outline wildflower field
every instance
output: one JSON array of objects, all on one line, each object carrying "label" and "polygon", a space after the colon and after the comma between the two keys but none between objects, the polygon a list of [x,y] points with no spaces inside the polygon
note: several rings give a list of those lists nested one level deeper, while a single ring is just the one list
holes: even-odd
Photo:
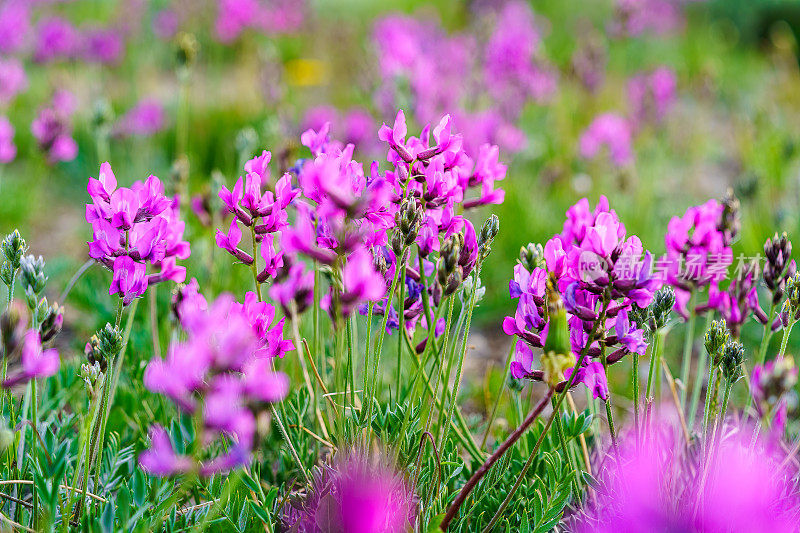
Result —
[{"label": "wildflower field", "polygon": [[323,533],[622,531],[791,532],[800,530],[800,411],[795,353],[800,345],[800,277],[791,250],[800,226],[800,2],[793,0],[400,0],[0,0],[0,531],[248,531]]}]

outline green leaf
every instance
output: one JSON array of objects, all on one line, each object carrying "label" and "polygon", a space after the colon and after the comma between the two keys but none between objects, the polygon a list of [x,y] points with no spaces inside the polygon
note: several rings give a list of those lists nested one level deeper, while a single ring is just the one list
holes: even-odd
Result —
[{"label": "green leaf", "polygon": [[101,518],[100,524],[102,533],[113,533],[115,530],[114,525],[115,513],[113,501],[109,500],[106,504],[103,512]]},{"label": "green leaf", "polygon": [[426,533],[436,533],[440,531],[440,525],[444,518],[446,514],[442,513],[431,518],[426,529]]}]

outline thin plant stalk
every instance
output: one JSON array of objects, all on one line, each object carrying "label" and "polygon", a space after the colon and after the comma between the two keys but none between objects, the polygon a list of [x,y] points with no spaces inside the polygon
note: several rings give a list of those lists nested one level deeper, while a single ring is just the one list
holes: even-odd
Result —
[{"label": "thin plant stalk", "polygon": [[[708,363],[708,355],[705,349],[702,349],[699,354],[697,365],[695,372],[695,379],[693,384],[690,404],[687,421],[693,428],[695,423],[703,381],[706,375],[706,366]],[[707,312],[706,323],[704,331],[708,330],[713,319],[713,311],[710,310]]]},{"label": "thin plant stalk", "polygon": [[684,386],[680,393],[680,405],[685,406],[687,402],[687,389],[685,385],[688,383],[694,342],[696,315],[697,316],[695,306],[696,294],[693,290],[688,305],[689,316],[686,325],[685,337],[683,349],[681,369],[680,379]]},{"label": "thin plant stalk", "polygon": [[[453,501],[440,525],[440,529],[445,532],[448,526],[471,491],[484,475],[488,472],[491,467],[524,433],[536,419],[550,401],[555,391],[551,386],[547,392],[523,422],[495,451],[470,478]],[[553,417],[551,414],[550,423]],[[547,431],[545,430],[542,435]]]},{"label": "thin plant stalk", "polygon": [[499,407],[500,400],[505,390],[508,375],[513,356],[516,343],[516,336],[513,336],[510,350],[506,360],[505,369],[502,375],[501,385],[496,395],[494,404],[483,436],[480,445],[480,449],[484,448],[492,425]]},{"label": "thin plant stalk", "polygon": [[[519,488],[527,472],[532,464],[543,441],[553,421],[556,411],[556,409],[548,419],[544,428],[527,460],[517,478],[516,482],[508,492],[505,498],[485,529],[484,533],[491,532],[501,517],[516,492]],[[604,324],[609,302],[607,295],[603,300],[602,309],[593,325],[585,346],[580,355],[576,363],[575,368],[579,368],[583,363],[587,355],[589,348],[594,341],[599,330],[601,324]],[[578,372],[573,372],[565,385],[563,392],[558,397],[555,405],[558,409],[574,383]]]}]

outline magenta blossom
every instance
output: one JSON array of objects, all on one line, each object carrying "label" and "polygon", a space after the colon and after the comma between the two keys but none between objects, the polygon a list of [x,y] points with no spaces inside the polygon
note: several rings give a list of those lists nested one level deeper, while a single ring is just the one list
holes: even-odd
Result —
[{"label": "magenta blossom", "polygon": [[354,454],[344,459],[337,460],[333,467],[326,465],[316,480],[312,491],[302,504],[288,504],[282,520],[288,528],[303,533],[310,533],[318,531],[345,531],[351,533],[398,533],[414,529],[414,496],[400,476],[384,464],[376,464]]},{"label": "magenta blossom", "polygon": [[[210,440],[219,439],[232,445],[230,451],[198,466],[202,476],[222,472],[247,464],[256,442],[256,416],[263,410],[264,404],[282,400],[288,392],[288,379],[284,374],[273,371],[270,359],[293,349],[295,345],[283,338],[283,320],[274,321],[274,308],[266,302],[258,302],[254,293],[249,293],[244,304],[239,304],[229,295],[221,295],[210,306],[190,285],[183,293],[177,307],[181,325],[186,332],[186,340],[171,343],[165,359],[155,358],[146,367],[143,383],[149,390],[166,395],[181,409],[188,412],[195,412],[201,407],[203,432]],[[169,465],[176,460],[165,446],[158,447],[156,441],[145,460],[154,461],[159,458]],[[153,473],[172,476],[176,471],[164,468]]]},{"label": "magenta blossom", "polygon": [[22,62],[15,58],[11,57],[6,59],[0,58],[0,105],[5,105],[10,103],[20,93],[26,90],[28,86],[28,80]]},{"label": "magenta blossom", "polygon": [[139,462],[143,469],[153,475],[162,477],[175,475],[189,471],[192,467],[192,460],[187,456],[180,456],[175,453],[173,446],[168,433],[161,425],[153,425],[150,430],[150,437],[151,447],[139,456]]},{"label": "magenta blossom", "polygon": [[0,116],[0,163],[10,163],[16,157],[17,149],[13,142],[14,134],[14,130],[13,126],[5,116]]},{"label": "magenta blossom", "polygon": [[677,81],[674,73],[670,68],[661,66],[651,72],[639,74],[630,79],[627,86],[627,94],[633,122],[636,126],[646,122],[656,123],[662,121],[667,115],[675,103]]},{"label": "magenta blossom", "polygon": [[606,113],[597,116],[582,134],[579,143],[580,155],[586,159],[593,159],[598,156],[602,148],[606,148],[612,163],[619,167],[627,166],[633,163],[632,140],[631,127],[625,118],[613,113]]},{"label": "magenta blossom", "polygon": [[[126,305],[144,293],[148,285],[168,280],[182,282],[185,278],[185,268],[175,263],[190,256],[190,244],[182,238],[186,224],[180,219],[178,199],[165,197],[162,183],[153,175],[144,182],[135,182],[130,188],[119,187],[110,165],[106,162],[101,165],[98,179],[90,178],[87,188],[92,203],[86,205],[85,219],[93,226],[93,240],[88,242],[90,256],[114,272],[109,294],[119,293]],[[147,268],[148,263],[152,268],[150,274]]]},{"label": "magenta blossom", "polygon": [[26,332],[21,350],[21,368],[10,375],[2,384],[2,388],[10,388],[33,379],[52,376],[57,372],[60,364],[59,353],[54,349],[43,350],[40,336],[38,331],[31,329]]},{"label": "magenta blossom", "polygon": [[54,94],[51,106],[41,108],[37,116],[31,124],[31,130],[38,143],[39,147],[46,153],[50,163],[73,160],[77,156],[78,146],[72,136],[72,128],[71,117],[74,112],[75,104],[73,95],[66,91],[59,91]]},{"label": "magenta blossom", "polygon": [[160,131],[164,128],[166,120],[166,116],[163,105],[155,99],[143,99],[121,117],[117,121],[113,128],[114,135],[122,137],[131,136],[150,136]]}]

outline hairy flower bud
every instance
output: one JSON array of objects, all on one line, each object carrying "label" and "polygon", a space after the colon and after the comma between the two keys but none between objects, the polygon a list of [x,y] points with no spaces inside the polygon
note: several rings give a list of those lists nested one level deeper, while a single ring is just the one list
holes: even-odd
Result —
[{"label": "hairy flower bud", "polygon": [[728,340],[725,345],[723,352],[721,364],[723,373],[726,379],[730,381],[736,381],[741,375],[741,369],[744,358],[744,347],[740,342],[733,340]]},{"label": "hairy flower bud", "polygon": [[781,321],[783,326],[787,327],[792,323],[800,319],[800,273],[796,273],[787,280],[785,289],[786,297],[781,313]]},{"label": "hairy flower bud", "polygon": [[772,304],[778,304],[781,300],[783,296],[787,280],[796,273],[796,267],[794,261],[791,260],[791,252],[792,246],[785,231],[780,236],[776,233],[772,238],[767,240],[764,246],[766,261],[763,271],[763,279],[768,288],[773,295]]},{"label": "hairy flower bud", "polygon": [[[54,303],[45,309],[44,315],[40,322],[40,333],[42,342],[46,342],[54,338],[61,330],[63,326],[63,316],[64,308],[57,303]],[[46,299],[42,300],[46,303]]]},{"label": "hairy flower bud", "polygon": [[11,284],[13,283],[16,270],[13,267],[11,262],[5,259],[0,266],[0,279],[6,286],[10,288]]},{"label": "hairy flower bud", "polygon": [[653,302],[650,307],[651,317],[652,323],[650,324],[652,330],[663,328],[666,324],[672,311],[675,301],[674,289],[670,286],[666,286],[656,292],[654,296]]},{"label": "hairy flower bud", "polygon": [[729,337],[729,333],[724,319],[714,320],[705,334],[705,346],[706,350],[711,357],[714,365],[718,365],[720,362],[720,353],[728,341]]},{"label": "hairy flower bud", "polygon": [[479,234],[477,243],[480,248],[486,246],[488,247],[499,232],[499,218],[493,213],[484,223]]},{"label": "hairy flower bud", "polygon": [[25,255],[20,261],[20,267],[22,274],[22,281],[26,291],[29,287],[32,292],[38,295],[44,290],[48,278],[44,273],[45,264],[44,260],[41,256],[35,257],[32,255]]},{"label": "hairy flower bud", "polygon": [[[410,246],[416,239],[423,216],[423,211],[418,201],[413,197],[408,197],[401,203],[400,207],[395,216],[397,242],[405,246]],[[393,249],[395,244],[393,237]]]},{"label": "hairy flower bud", "polygon": [[26,241],[22,238],[18,230],[16,229],[5,237],[1,245],[3,253],[6,258],[10,263],[12,268],[14,271],[20,267],[20,262],[23,255],[27,249]]},{"label": "hairy flower bud", "polygon": [[542,245],[537,243],[529,243],[528,245],[521,247],[519,257],[517,261],[520,264],[531,273],[536,268],[544,268],[545,266],[544,254]]}]

